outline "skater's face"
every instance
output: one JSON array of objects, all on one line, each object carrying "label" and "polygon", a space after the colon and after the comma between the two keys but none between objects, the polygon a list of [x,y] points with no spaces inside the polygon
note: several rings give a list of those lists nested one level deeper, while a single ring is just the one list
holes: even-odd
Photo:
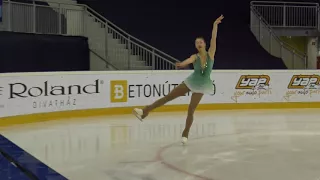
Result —
[{"label": "skater's face", "polygon": [[200,51],[205,50],[206,46],[205,42],[203,38],[197,38],[195,42],[195,46],[198,51]]}]

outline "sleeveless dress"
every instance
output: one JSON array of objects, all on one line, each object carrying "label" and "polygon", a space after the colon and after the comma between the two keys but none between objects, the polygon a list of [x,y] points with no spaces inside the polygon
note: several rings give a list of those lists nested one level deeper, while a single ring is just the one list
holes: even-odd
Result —
[{"label": "sleeveless dress", "polygon": [[194,71],[191,75],[186,78],[184,82],[191,92],[197,93],[210,94],[214,94],[214,89],[213,82],[210,78],[214,62],[210,57],[208,53],[207,54],[206,62],[203,68],[201,65],[201,60],[199,55],[197,53],[197,57],[194,63],[193,62],[194,67]]}]

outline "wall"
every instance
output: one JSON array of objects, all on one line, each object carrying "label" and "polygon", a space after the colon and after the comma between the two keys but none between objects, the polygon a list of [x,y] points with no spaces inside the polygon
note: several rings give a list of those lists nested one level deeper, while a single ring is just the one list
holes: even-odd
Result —
[{"label": "wall", "polygon": [[308,60],[307,65],[308,63],[308,69],[317,69],[317,57],[319,53],[319,45],[318,38],[316,37],[296,37],[286,36],[282,36],[281,39],[282,40],[287,43],[291,46],[300,51],[306,54],[307,54]]},{"label": "wall", "polygon": [[[0,84],[0,113],[0,126],[13,124],[48,120],[71,116],[75,117],[96,115],[117,114],[131,113],[133,107],[148,105],[159,98],[167,94],[176,86],[184,80],[192,71],[176,71],[128,71],[98,72],[30,73],[2,74]],[[215,89],[215,95],[205,95],[198,109],[207,110],[253,109],[262,108],[297,108],[320,107],[320,73],[317,71],[250,71],[241,70],[237,71],[217,71],[212,72],[212,77]],[[190,100],[191,92],[171,102],[167,106],[157,109],[160,111],[173,111],[186,110]],[[51,113],[50,117],[46,116],[49,111]]]},{"label": "wall", "polygon": [[280,39],[301,52],[306,53],[307,53],[307,37],[303,37],[287,36],[281,36]]},{"label": "wall", "polygon": [[316,37],[308,37],[307,40],[307,47],[308,63],[308,69],[317,69],[317,64],[318,48],[318,38]]},{"label": "wall", "polygon": [[103,58],[92,51],[90,51],[90,71],[104,71],[117,70],[117,69],[105,61]]}]

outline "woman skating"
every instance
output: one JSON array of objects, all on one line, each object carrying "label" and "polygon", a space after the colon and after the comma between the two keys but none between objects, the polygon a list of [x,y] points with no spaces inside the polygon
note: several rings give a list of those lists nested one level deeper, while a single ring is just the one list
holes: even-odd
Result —
[{"label": "woman skating", "polygon": [[200,37],[196,38],[195,43],[196,48],[198,51],[198,53],[193,55],[189,58],[182,62],[175,65],[179,68],[183,68],[192,63],[193,63],[194,67],[194,72],[188,77],[179,85],[175,88],[167,95],[159,99],[152,104],[144,107],[143,109],[136,108],[132,111],[136,117],[142,121],[142,120],[148,116],[149,112],[175,99],[180,96],[183,96],[190,91],[192,92],[191,100],[188,109],[185,128],[182,134],[182,142],[184,145],[187,141],[190,129],[193,122],[193,118],[195,110],[202,98],[204,94],[214,94],[214,88],[212,82],[210,78],[214,62],[214,58],[216,50],[216,41],[218,26],[224,18],[222,14],[220,17],[216,19],[213,25],[212,35],[210,43],[210,48],[206,52],[206,44],[204,38]]}]

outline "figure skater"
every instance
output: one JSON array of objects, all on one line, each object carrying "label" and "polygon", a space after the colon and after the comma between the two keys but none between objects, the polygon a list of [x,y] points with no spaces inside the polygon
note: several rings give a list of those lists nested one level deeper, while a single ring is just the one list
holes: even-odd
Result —
[{"label": "figure skater", "polygon": [[162,106],[168,102],[173,100],[180,96],[183,96],[190,91],[192,92],[191,100],[188,108],[188,112],[186,120],[185,128],[182,134],[181,142],[184,144],[186,143],[188,139],[189,131],[193,122],[193,118],[195,110],[197,107],[204,94],[214,94],[214,89],[212,81],[210,78],[214,62],[214,58],[216,50],[216,42],[218,26],[220,24],[224,17],[222,14],[220,17],[216,19],[213,25],[212,35],[208,52],[206,50],[206,44],[204,38],[200,37],[196,38],[195,43],[196,48],[198,51],[198,53],[193,55],[189,58],[182,62],[176,63],[177,68],[181,68],[185,67],[189,64],[193,63],[194,67],[194,72],[188,77],[179,85],[175,88],[167,95],[159,99],[152,104],[144,107],[143,109],[135,108],[134,107],[133,114],[141,121],[148,116],[149,112],[161,106]]}]

